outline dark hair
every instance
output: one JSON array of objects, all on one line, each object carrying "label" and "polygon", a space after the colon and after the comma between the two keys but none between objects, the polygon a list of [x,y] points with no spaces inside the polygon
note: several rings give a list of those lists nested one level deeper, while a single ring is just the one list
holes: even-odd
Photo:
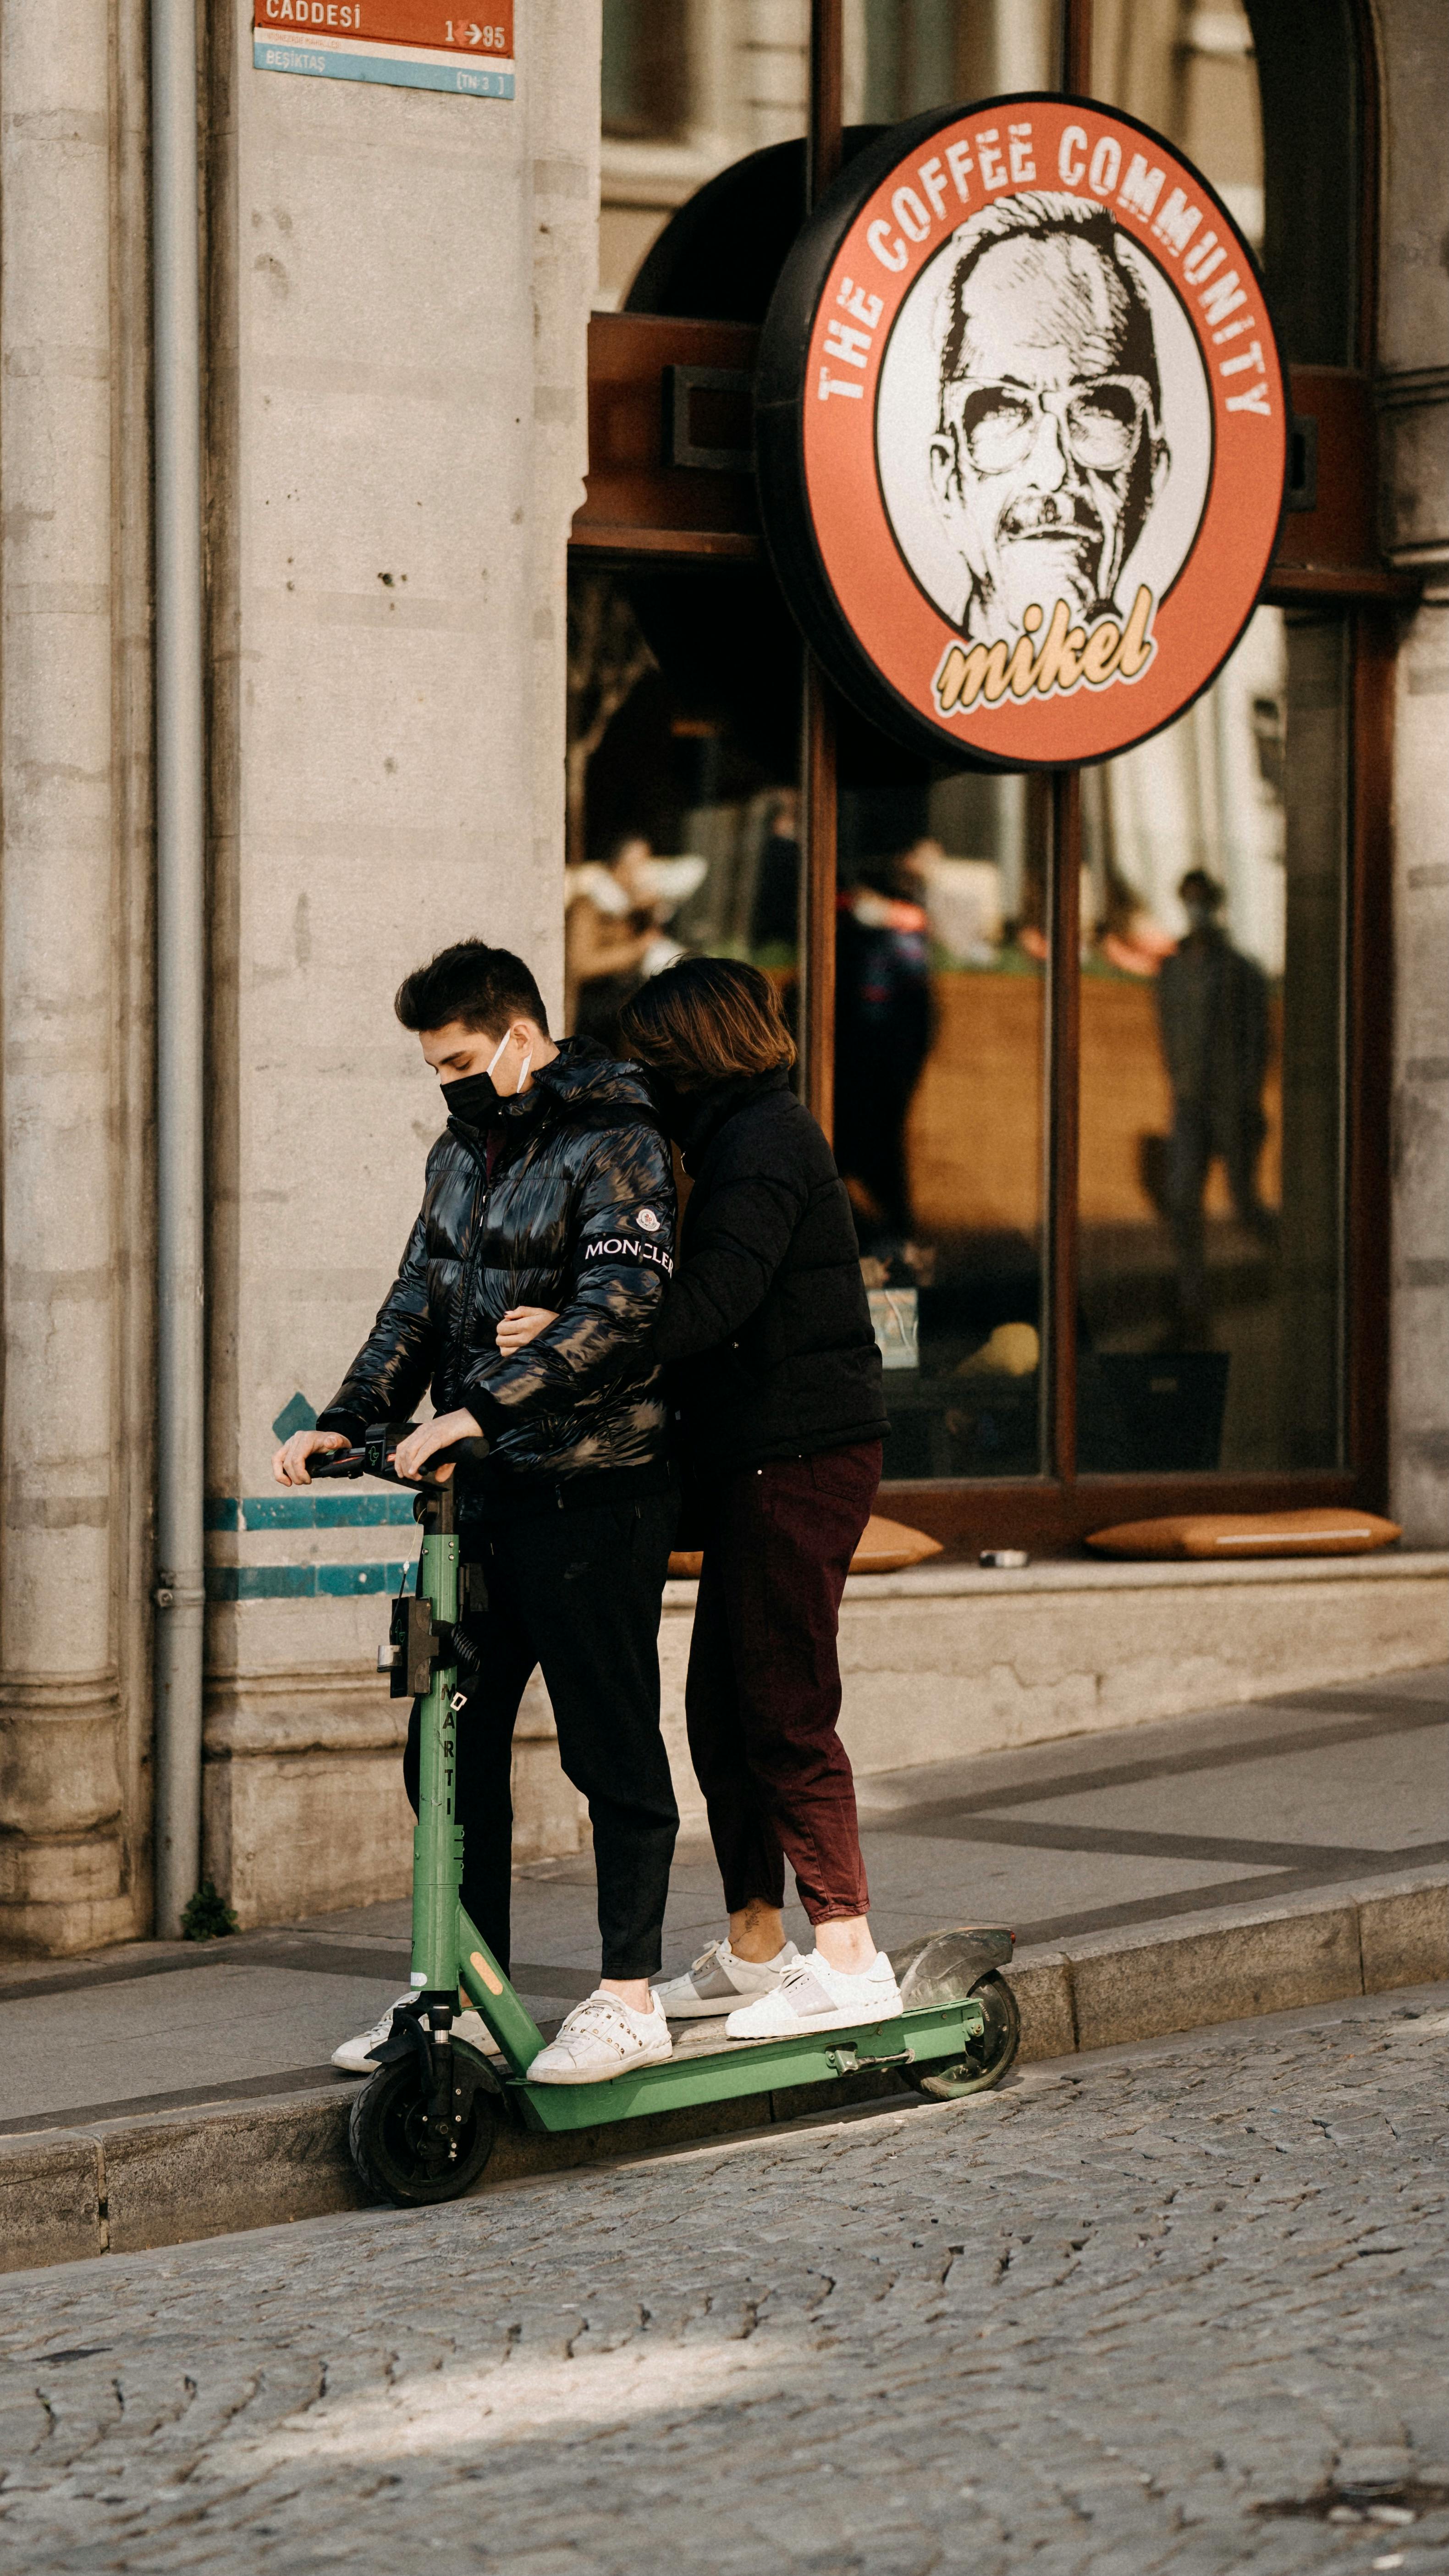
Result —
[{"label": "dark hair", "polygon": [[1217,911],[1226,901],[1225,888],[1199,865],[1188,871],[1180,881],[1177,891],[1180,900],[1186,904],[1195,895],[1206,909]]},{"label": "dark hair", "polygon": [[631,828],[616,832],[609,837],[599,854],[600,863],[610,870],[616,867],[626,850],[642,842],[647,850],[651,849],[650,837],[646,831]]},{"label": "dark hair", "polygon": [[792,1066],[796,1053],[773,983],[755,966],[717,957],[696,957],[683,959],[644,984],[625,1004],[618,1021],[620,1046],[639,1060],[673,1077],[682,1089],[696,1088],[738,1074],[757,1074]]},{"label": "dark hair", "polygon": [[548,1034],[547,1014],[536,982],[528,966],[513,953],[473,938],[444,949],[405,978],[395,995],[395,1013],[404,1028],[417,1032],[437,1030],[456,1022],[471,1030],[498,1037],[517,1016],[532,1019],[543,1033]]}]

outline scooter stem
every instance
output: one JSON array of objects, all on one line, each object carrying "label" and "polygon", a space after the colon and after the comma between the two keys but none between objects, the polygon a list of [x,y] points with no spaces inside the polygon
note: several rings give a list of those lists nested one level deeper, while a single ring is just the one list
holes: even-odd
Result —
[{"label": "scooter stem", "polygon": [[[455,1995],[458,1976],[458,1918],[463,1836],[455,1821],[457,1717],[453,1704],[457,1691],[457,1665],[439,1665],[420,1707],[419,1812],[414,1837],[412,1988]],[[452,1627],[459,1615],[459,1550],[450,1483],[428,1489],[419,1500],[423,1525],[421,1589],[439,1626]]]},{"label": "scooter stem", "polygon": [[[456,1819],[457,1723],[460,1704],[456,1661],[438,1651],[457,1625],[461,1606],[461,1573],[452,1479],[400,1479],[391,1463],[397,1444],[416,1424],[371,1426],[361,1444],[313,1459],[311,1472],[322,1480],[371,1474],[412,1489],[423,1533],[419,1593],[429,1612],[428,1688],[419,1699],[419,1819],[414,1834],[412,1990],[454,2010],[460,1984],[481,2014],[515,2074],[523,2074],[543,2045],[542,2035],[460,1903],[463,1833]],[[451,1459],[486,1451],[485,1443],[455,1443]]]},{"label": "scooter stem", "polygon": [[[419,1712],[419,1813],[414,1838],[412,1989],[454,1999],[461,1981],[517,2074],[523,2072],[542,2046],[542,2036],[460,1903],[463,1830],[456,1822],[457,1668],[452,1662],[438,1667]],[[452,1484],[425,1486],[415,1507],[423,1526],[421,1589],[439,1629],[451,1629],[460,1612],[460,1547],[455,1531]]]}]

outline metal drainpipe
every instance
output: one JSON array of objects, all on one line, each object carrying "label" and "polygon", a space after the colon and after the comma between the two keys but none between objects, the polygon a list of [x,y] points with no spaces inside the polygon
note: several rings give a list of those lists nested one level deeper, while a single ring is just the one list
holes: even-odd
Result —
[{"label": "metal drainpipe", "polygon": [[198,73],[195,0],[151,0],[154,277],[155,703],[157,879],[157,1625],[155,1679],[155,1906],[157,1935],[174,1938],[200,1876],[203,1625],[204,1240],[203,1147],[205,853],[200,368]]}]

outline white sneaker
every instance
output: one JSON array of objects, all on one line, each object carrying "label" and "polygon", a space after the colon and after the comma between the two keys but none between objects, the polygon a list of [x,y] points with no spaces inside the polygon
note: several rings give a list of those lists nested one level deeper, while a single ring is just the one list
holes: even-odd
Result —
[{"label": "white sneaker", "polygon": [[[332,2053],[331,2064],[345,2073],[363,2076],[377,2072],[377,2059],[372,2052],[384,2045],[391,2034],[394,2013],[416,2001],[410,1990],[396,1999],[369,2029],[344,2042]],[[475,2008],[466,2008],[455,2012],[452,2027],[455,2036],[491,2057],[502,2053]]]},{"label": "white sneaker", "polygon": [[808,2032],[855,2027],[902,2016],[904,2008],[893,1969],[885,1952],[878,1952],[870,1971],[850,1976],[830,1966],[817,1951],[797,1961],[783,1973],[776,1990],[729,2014],[725,2034],[732,2039],[785,2038]]},{"label": "white sneaker", "polygon": [[668,2018],[700,2018],[724,2015],[760,1995],[774,1992],[785,1969],[800,1957],[796,1945],[788,1940],[774,1959],[766,1963],[745,1962],[734,1955],[727,1937],[709,1945],[686,1972],[655,1985],[653,1991]]},{"label": "white sneaker", "polygon": [[632,2070],[664,2062],[672,2056],[672,2044],[664,2012],[655,1996],[652,2011],[641,2013],[599,1988],[569,2013],[556,2036],[532,2062],[527,2071],[527,2081],[558,2085],[600,2083]]}]

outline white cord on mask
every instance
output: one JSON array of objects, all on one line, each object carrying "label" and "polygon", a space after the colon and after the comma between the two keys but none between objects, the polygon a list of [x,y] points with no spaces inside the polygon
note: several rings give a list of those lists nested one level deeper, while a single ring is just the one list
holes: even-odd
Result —
[{"label": "white cord on mask", "polygon": [[[486,1070],[487,1076],[491,1081],[497,1064],[511,1039],[511,1030],[506,1030]],[[531,1069],[532,1051],[530,1047],[524,1058],[515,1089],[515,1097],[523,1091]]]}]

